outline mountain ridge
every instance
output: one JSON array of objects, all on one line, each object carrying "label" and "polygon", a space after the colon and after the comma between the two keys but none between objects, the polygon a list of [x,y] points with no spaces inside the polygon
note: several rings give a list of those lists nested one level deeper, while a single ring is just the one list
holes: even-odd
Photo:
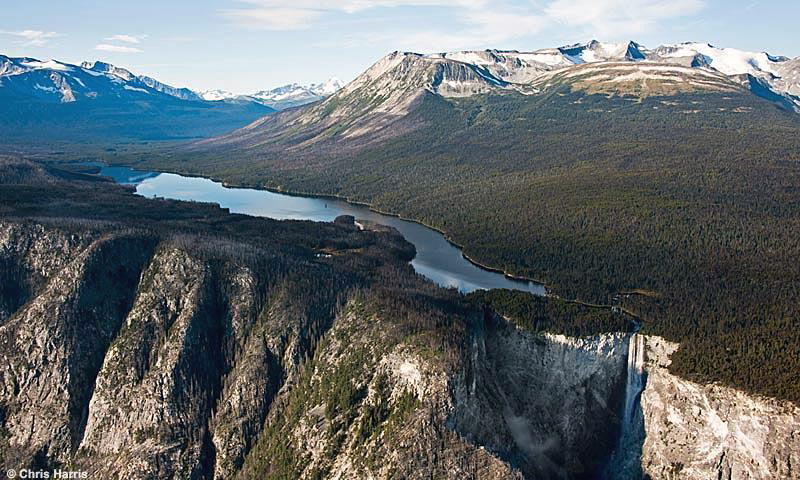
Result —
[{"label": "mountain ridge", "polygon": [[0,54],[0,88],[24,88],[29,76],[35,84],[30,88],[56,95],[33,95],[39,99],[67,103],[101,97],[105,94],[120,95],[122,90],[150,94],[163,94],[183,100],[203,101],[198,95],[186,88],[178,88],[163,83],[151,77],[137,75],[126,69],[101,61],[86,61],[76,65],[51,59],[44,61],[29,57],[10,57]]},{"label": "mountain ridge", "polygon": [[[42,61],[29,57],[11,57],[0,54],[0,146],[7,148],[51,148],[54,143],[82,146],[90,144],[136,141],[188,139],[217,135],[240,127],[275,110],[256,102],[207,102],[188,89],[170,86],[150,77],[136,75],[126,69],[98,61],[75,65],[54,60]],[[41,131],[48,131],[49,145],[43,145]]]},{"label": "mountain ridge", "polygon": [[[420,122],[409,117],[427,93],[447,99],[489,94],[521,94],[527,96],[542,96],[565,85],[572,91],[640,99],[649,96],[672,96],[696,92],[716,93],[747,92],[768,100],[784,109],[800,112],[800,67],[800,59],[791,60],[786,57],[721,48],[695,42],[661,45],[653,50],[633,41],[625,43],[605,43],[594,40],[586,43],[524,52],[512,50],[459,51],[427,54],[399,51],[389,53],[333,94],[314,104],[257,121],[238,131],[199,143],[201,149],[214,144],[267,145],[277,140],[292,151],[323,144],[335,138],[347,140],[349,145],[366,145],[394,138],[420,126]],[[338,143],[335,148],[349,148]]]},{"label": "mountain ridge", "polygon": [[216,89],[196,92],[202,98],[209,101],[230,100],[240,100],[257,102],[275,109],[280,110],[315,102],[333,94],[344,85],[338,78],[332,77],[323,82],[308,84],[292,83],[266,90],[262,90],[249,94],[237,94],[223,90]]}]

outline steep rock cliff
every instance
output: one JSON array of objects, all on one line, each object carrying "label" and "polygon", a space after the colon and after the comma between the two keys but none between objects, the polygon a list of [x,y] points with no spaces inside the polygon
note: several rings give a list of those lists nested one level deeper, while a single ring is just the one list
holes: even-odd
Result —
[{"label": "steep rock cliff", "polygon": [[264,433],[246,461],[240,478],[553,478],[595,478],[606,463],[616,439],[625,373],[627,336],[621,333],[576,339],[521,330],[492,315],[471,317],[455,351],[428,343],[438,333],[424,330],[411,335],[389,320],[384,311],[368,298],[355,298],[340,315],[296,383],[282,391],[265,425]]},{"label": "steep rock cliff", "polygon": [[457,431],[520,468],[528,478],[595,478],[602,469],[617,439],[626,371],[625,362],[628,343],[626,334],[609,334],[578,338],[547,334],[536,334],[516,328],[504,322],[489,322],[472,338],[471,357],[454,388],[456,408],[451,420]]},{"label": "steep rock cliff", "polygon": [[640,399],[646,433],[642,455],[642,469],[654,479],[684,479],[688,480],[723,479],[737,480],[752,479],[800,479],[800,408],[790,403],[754,396],[726,387],[710,384],[699,384],[671,375],[668,370],[669,356],[678,346],[657,337],[647,337],[646,386]]},{"label": "steep rock cliff", "polygon": [[666,368],[676,346],[656,337],[608,333],[577,338],[529,331],[417,276],[408,263],[414,251],[392,230],[361,231],[351,223],[279,222],[229,214],[215,206],[139,198],[114,185],[52,176],[45,168],[27,163],[12,171],[0,160],[0,436],[0,460],[5,468],[75,468],[99,478],[397,478],[550,479],[610,478],[743,479],[798,479],[800,414],[797,406],[674,377]]}]

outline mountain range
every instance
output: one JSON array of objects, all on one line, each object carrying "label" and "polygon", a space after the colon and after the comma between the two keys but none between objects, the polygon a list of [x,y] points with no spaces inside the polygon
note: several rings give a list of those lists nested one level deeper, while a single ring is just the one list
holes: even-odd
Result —
[{"label": "mountain range", "polygon": [[334,77],[320,84],[301,85],[294,83],[268,90],[259,91],[250,95],[239,95],[221,90],[210,90],[199,92],[186,88],[178,88],[163,83],[149,76],[137,75],[126,69],[101,61],[83,62],[78,66],[54,60],[42,61],[29,57],[16,58],[0,55],[0,87],[5,87],[1,92],[7,97],[32,97],[39,100],[64,103],[102,98],[112,96],[121,98],[134,92],[150,94],[162,93],[186,101],[250,101],[278,109],[310,103],[335,93],[344,84]]},{"label": "mountain range", "polygon": [[16,58],[0,55],[0,130],[7,145],[38,144],[41,131],[48,130],[50,141],[71,142],[137,141],[186,139],[217,135],[245,125],[258,118],[279,109],[315,101],[334,92],[341,85],[334,79],[324,83],[303,87],[295,84],[246,96],[215,94],[207,92],[200,94],[189,89],[170,86],[148,76],[137,75],[126,69],[98,61],[75,65],[54,60],[43,61],[27,57]]},{"label": "mountain range", "polygon": [[[467,97],[478,94],[505,94],[540,95],[559,85],[569,85],[571,89],[607,95],[649,96],[694,91],[734,92],[744,89],[790,110],[800,111],[800,60],[697,43],[670,44],[649,49],[633,41],[619,44],[593,41],[587,43],[529,51],[484,50],[428,54],[392,52],[345,86],[335,77],[321,84],[301,85],[296,83],[243,96],[215,89],[201,92],[170,86],[150,77],[133,74],[129,70],[98,61],[73,65],[55,60],[43,61],[31,58],[13,58],[0,55],[0,97],[5,115],[0,125],[10,142],[30,142],[43,127],[51,130],[53,137],[124,140],[197,138],[218,135],[243,126],[274,111],[315,102],[314,107],[268,120],[269,124],[295,124],[313,137],[332,128],[352,139],[371,133],[400,134],[406,129],[386,129],[410,111],[421,96],[429,92],[444,98]],[[83,110],[62,106],[75,103],[89,108]],[[251,128],[239,134],[251,135],[260,130]],[[171,121],[176,115],[185,120],[176,125]]]},{"label": "mountain range", "polygon": [[[614,44],[592,41],[588,43],[526,52],[491,50],[426,54],[393,51],[330,97],[305,109],[263,119],[260,127],[255,125],[219,139],[221,143],[246,142],[251,138],[260,143],[275,129],[282,130],[290,125],[296,127],[289,135],[304,139],[302,144],[307,146],[328,138],[333,132],[354,142],[369,142],[371,137],[396,136],[408,131],[409,125],[396,125],[415,110],[424,96],[432,94],[444,98],[461,98],[487,94],[518,94],[528,96],[543,96],[563,86],[590,94],[639,98],[697,92],[714,93],[749,92],[789,110],[800,112],[800,60],[697,43],[671,44],[649,49],[635,42]],[[283,142],[288,137],[279,134]]]},{"label": "mountain range", "polygon": [[306,85],[292,83],[269,90],[264,90],[245,95],[236,94],[222,90],[208,90],[197,93],[205,100],[214,101],[235,99],[260,103],[275,109],[280,110],[315,102],[333,94],[344,85],[339,79],[333,77],[324,82]]},{"label": "mountain range", "polygon": [[138,98],[141,94],[155,96],[162,94],[188,101],[202,101],[201,97],[189,89],[172,87],[147,76],[138,76],[123,68],[99,61],[91,62],[84,62],[80,65],[74,65],[54,60],[42,61],[29,57],[15,58],[0,55],[0,94],[6,99],[14,98],[53,103],[65,103],[112,99],[119,100]]}]

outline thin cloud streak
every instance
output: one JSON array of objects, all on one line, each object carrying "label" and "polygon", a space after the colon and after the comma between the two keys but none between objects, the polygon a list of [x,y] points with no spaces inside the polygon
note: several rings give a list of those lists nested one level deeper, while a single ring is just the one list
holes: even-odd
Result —
[{"label": "thin cloud streak", "polygon": [[117,45],[107,44],[99,44],[95,46],[95,50],[100,51],[110,52],[117,53],[139,53],[143,51],[138,48],[134,47]]},{"label": "thin cloud streak", "polygon": [[249,28],[279,31],[301,30],[311,27],[315,21],[321,16],[323,12],[318,10],[298,8],[249,8],[245,9],[233,9],[220,11],[221,15],[235,23]]},{"label": "thin cloud streak", "polygon": [[105,40],[110,41],[115,41],[134,44],[138,44],[148,36],[142,35],[138,36],[123,34],[118,34],[105,38]]},{"label": "thin cloud streak", "polygon": [[16,37],[18,39],[13,43],[24,46],[44,46],[53,38],[60,36],[60,34],[53,32],[48,32],[29,29],[18,31],[10,31],[0,30],[0,35]]},{"label": "thin cloud streak", "polygon": [[343,0],[336,1],[326,0],[319,1],[305,0],[241,0],[237,3],[250,5],[242,8],[220,10],[220,14],[235,23],[246,27],[280,31],[293,30],[300,30],[309,28],[320,18],[325,14],[338,13],[352,14],[371,9],[380,8],[409,7],[443,7],[467,9],[471,10],[487,6],[489,2],[485,0]]},{"label": "thin cloud streak", "polygon": [[659,23],[667,19],[691,15],[696,13],[705,7],[705,0],[674,0],[670,2],[665,2],[657,0],[554,0],[545,7],[544,12],[548,17],[561,24],[573,27],[584,28],[596,35],[603,36],[637,35],[658,29]]}]

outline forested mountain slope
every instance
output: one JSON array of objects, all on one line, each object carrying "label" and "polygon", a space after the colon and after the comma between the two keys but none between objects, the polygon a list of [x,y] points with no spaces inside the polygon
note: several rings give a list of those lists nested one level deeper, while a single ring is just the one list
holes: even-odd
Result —
[{"label": "forested mountain slope", "polygon": [[[409,88],[413,96],[363,96],[371,88],[343,89],[325,102],[265,119],[235,133],[146,160],[144,165],[212,176],[234,183],[346,196],[426,222],[446,231],[472,259],[545,282],[559,295],[591,302],[620,304],[643,316],[645,329],[682,343],[670,368],[688,377],[723,382],[752,391],[800,401],[800,337],[797,329],[800,244],[795,234],[800,220],[800,117],[729,80],[704,71],[630,82],[586,81],[598,71],[554,80],[539,94],[490,88],[478,95],[447,97],[423,87]],[[464,67],[456,73],[468,83],[480,81],[474,70]],[[611,68],[618,77],[632,74],[627,68],[600,64],[595,69]],[[372,99],[369,109],[353,93]],[[696,77],[704,86],[690,87]]]}]

